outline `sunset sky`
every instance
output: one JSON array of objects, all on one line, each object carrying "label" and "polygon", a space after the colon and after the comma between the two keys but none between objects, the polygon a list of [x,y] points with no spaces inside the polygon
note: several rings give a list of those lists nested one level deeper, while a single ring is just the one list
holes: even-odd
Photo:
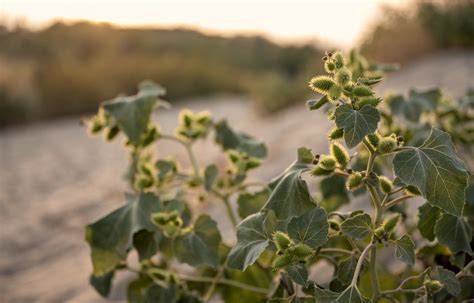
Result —
[{"label": "sunset sky", "polygon": [[380,4],[401,4],[399,0],[243,0],[125,0],[0,0],[0,16],[9,23],[18,18],[25,20],[29,26],[39,27],[47,24],[56,19],[71,20],[79,20],[104,21],[122,25],[140,26],[144,25],[163,26],[188,26],[223,34],[246,33],[261,33],[271,37],[285,41],[291,41],[305,39],[318,39],[335,43],[343,47],[348,47],[356,41],[366,25],[376,17]]}]

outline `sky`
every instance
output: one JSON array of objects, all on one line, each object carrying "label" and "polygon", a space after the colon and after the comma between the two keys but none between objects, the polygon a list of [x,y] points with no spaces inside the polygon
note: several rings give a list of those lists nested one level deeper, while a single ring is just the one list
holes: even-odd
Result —
[{"label": "sky", "polygon": [[0,15],[9,22],[18,18],[25,20],[29,26],[38,28],[46,25],[57,19],[68,21],[75,20],[87,20],[99,22],[107,22],[127,26],[142,26],[146,25],[171,27],[182,26],[197,28],[205,31],[230,35],[238,33],[259,33],[280,41],[317,40],[333,43],[338,46],[349,47],[356,43],[367,24],[376,17],[380,4],[399,4],[402,0],[80,0],[0,0]]}]

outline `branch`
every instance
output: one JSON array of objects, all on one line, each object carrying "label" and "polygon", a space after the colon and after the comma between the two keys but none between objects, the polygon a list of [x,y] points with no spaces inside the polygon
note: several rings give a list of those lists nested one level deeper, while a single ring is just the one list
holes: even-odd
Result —
[{"label": "branch", "polygon": [[373,246],[374,248],[374,244],[370,244],[369,246],[368,244],[362,252],[358,260],[354,273],[350,286],[357,286],[357,283],[358,277],[360,273],[364,259],[365,259],[366,255]]},{"label": "branch", "polygon": [[471,260],[461,271],[456,274],[457,279],[458,278],[465,275],[469,270],[470,269],[474,266],[474,260]]},{"label": "branch", "polygon": [[[257,287],[236,281],[223,278],[220,278],[217,282],[217,284],[221,284],[239,288],[250,291],[258,293],[266,294],[270,291],[268,289]],[[183,280],[190,281],[207,283],[211,283],[214,281],[214,277],[194,276],[186,275],[182,274],[178,274],[178,277]]]},{"label": "branch", "polygon": [[384,209],[388,209],[395,205],[396,204],[410,198],[414,197],[414,195],[405,195],[401,196],[385,203],[383,206],[384,206]]}]

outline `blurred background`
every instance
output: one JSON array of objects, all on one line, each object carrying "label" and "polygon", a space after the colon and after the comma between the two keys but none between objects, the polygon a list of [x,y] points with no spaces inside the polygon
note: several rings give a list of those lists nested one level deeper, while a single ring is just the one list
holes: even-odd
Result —
[{"label": "blurred background", "polygon": [[[174,130],[179,109],[210,110],[217,118],[227,117],[236,128],[252,133],[267,142],[270,152],[267,164],[254,177],[267,180],[276,175],[293,160],[295,148],[306,144],[317,152],[326,150],[325,133],[331,126],[321,114],[306,111],[304,103],[311,96],[307,84],[309,78],[323,72],[321,59],[325,50],[357,48],[371,60],[401,64],[401,70],[390,74],[378,90],[381,94],[388,90],[405,91],[412,87],[440,86],[452,97],[462,96],[474,83],[474,2],[469,0],[410,1],[394,0],[272,0],[154,0],[82,0],[0,0],[0,302],[104,302],[87,284],[91,268],[87,247],[83,239],[84,226],[120,205],[125,184],[122,178],[127,159],[119,144],[104,144],[100,139],[91,139],[79,124],[80,117],[92,114],[100,102],[114,97],[120,93],[135,94],[137,82],[150,78],[168,89],[167,99],[173,104],[173,109],[156,114],[164,130]],[[218,153],[205,142],[197,148],[202,163],[214,161]],[[124,301],[125,276],[113,292],[111,301]],[[173,146],[160,148],[160,155],[174,154],[183,157]],[[219,209],[210,207],[207,211],[218,215]]]}]

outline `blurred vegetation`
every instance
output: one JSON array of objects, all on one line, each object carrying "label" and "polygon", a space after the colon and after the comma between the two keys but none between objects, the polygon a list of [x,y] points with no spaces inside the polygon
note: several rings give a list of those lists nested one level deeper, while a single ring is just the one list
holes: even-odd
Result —
[{"label": "blurred vegetation", "polygon": [[405,62],[441,49],[456,48],[474,48],[474,0],[440,0],[438,1],[415,1],[407,6],[401,7],[385,6],[379,18],[369,27],[361,46],[362,53],[376,60],[392,62]]},{"label": "blurred vegetation", "polygon": [[303,101],[308,91],[305,84],[310,75],[320,72],[319,61],[324,54],[313,45],[282,46],[258,36],[228,38],[206,35],[195,31],[182,29],[140,29],[120,28],[109,25],[81,22],[73,24],[56,23],[42,30],[35,31],[22,27],[11,29],[0,27],[0,126],[9,124],[94,111],[101,101],[112,98],[120,92],[127,94],[134,93],[136,84],[144,79],[151,79],[168,88],[168,99],[173,101],[189,97],[213,94],[221,92],[229,93],[250,94],[258,109],[264,112],[271,112],[296,101]]}]

